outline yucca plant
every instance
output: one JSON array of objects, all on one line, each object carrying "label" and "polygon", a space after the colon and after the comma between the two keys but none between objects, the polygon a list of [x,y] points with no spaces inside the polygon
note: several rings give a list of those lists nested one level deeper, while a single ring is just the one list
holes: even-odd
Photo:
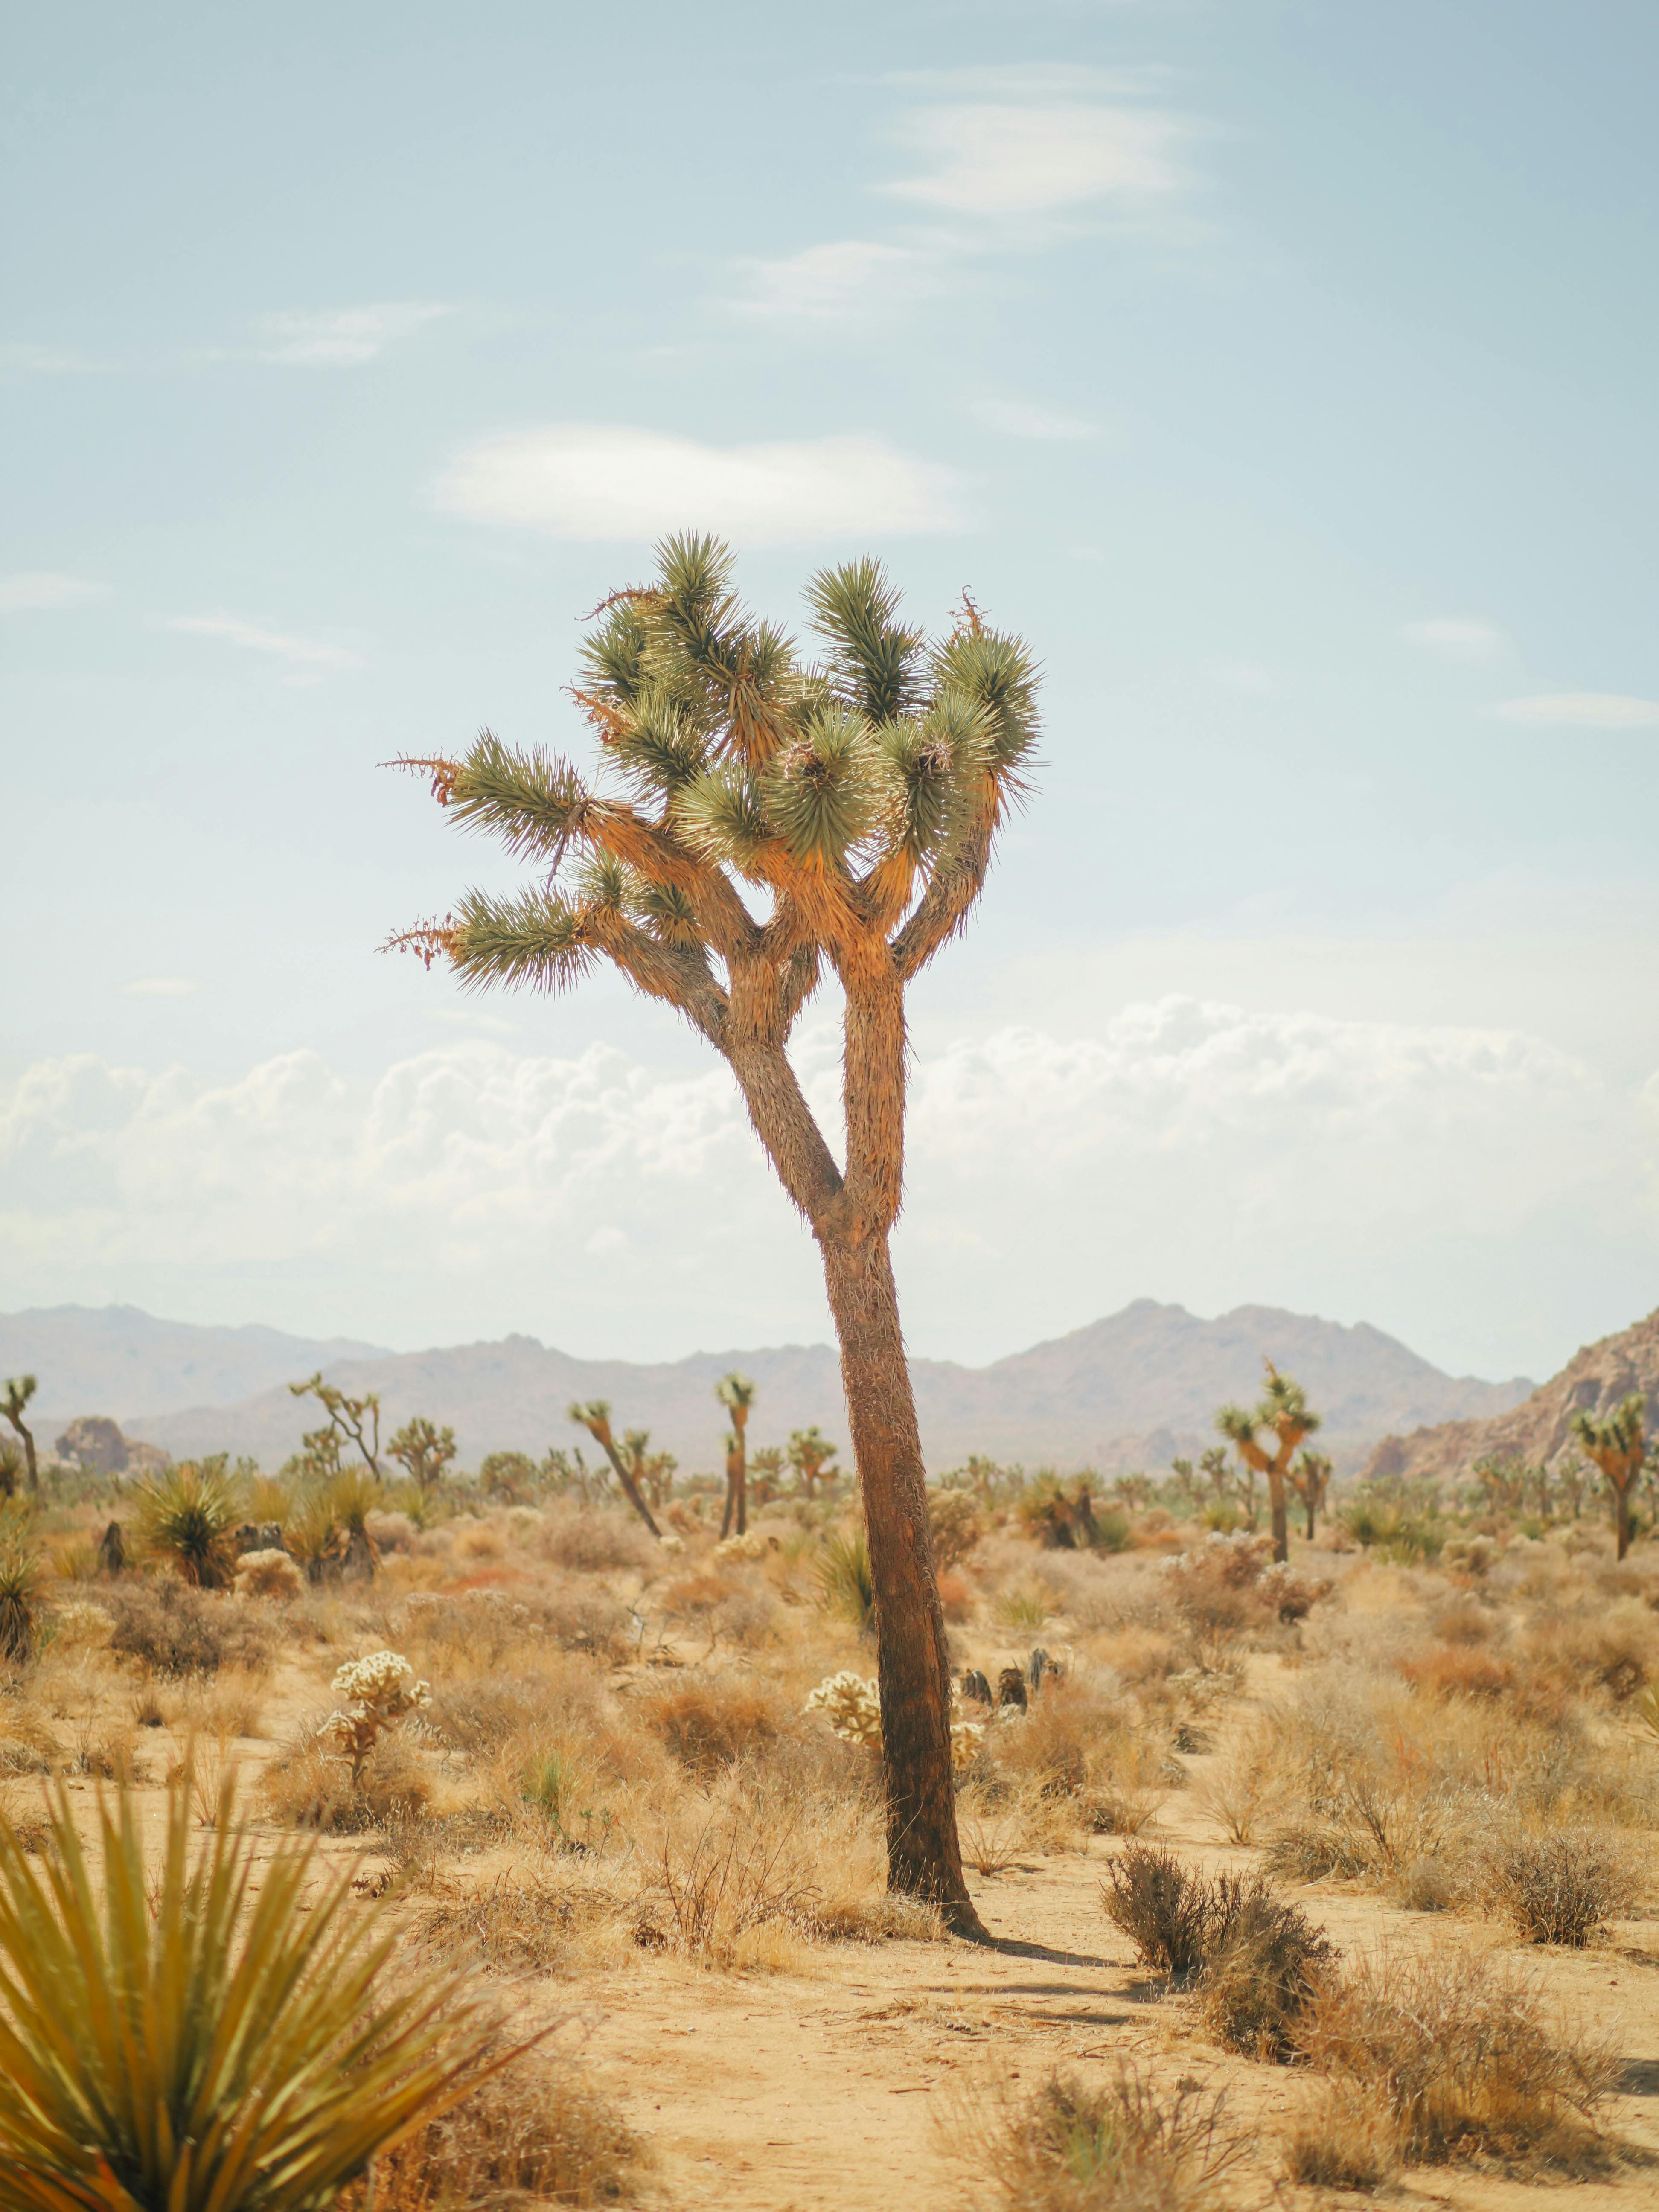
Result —
[{"label": "yucca plant", "polygon": [[817,1561],[816,1570],[821,1597],[826,1609],[866,1632],[874,1626],[874,1593],[872,1575],[866,1536],[861,1529],[849,1534],[834,1534],[827,1539]]},{"label": "yucca plant", "polygon": [[299,1905],[313,1872],[311,1850],[290,1845],[261,1859],[258,1890],[249,1888],[253,1851],[234,1825],[233,1786],[226,1784],[211,1837],[193,1837],[189,1789],[171,1791],[160,1868],[148,1866],[137,1808],[125,1791],[95,1812],[102,1885],[96,1886],[64,1789],[50,1802],[45,1847],[33,1862],[12,1826],[0,1819],[0,2201],[12,2212],[325,2212],[380,2152],[474,2086],[488,2032],[445,1981],[426,1980],[386,1993],[380,1983],[396,1938],[380,1914],[353,1901],[348,1877]]},{"label": "yucca plant", "polygon": [[21,1666],[33,1655],[36,1632],[35,1607],[40,1577],[39,1553],[24,1541],[15,1528],[0,1527],[0,1660]]},{"label": "yucca plant", "polygon": [[234,1564],[233,1534],[240,1518],[240,1485],[228,1474],[223,1455],[198,1462],[183,1462],[168,1467],[140,1481],[135,1491],[139,1543],[151,1555],[171,1561],[187,1581],[200,1588],[220,1588],[229,1581]]}]

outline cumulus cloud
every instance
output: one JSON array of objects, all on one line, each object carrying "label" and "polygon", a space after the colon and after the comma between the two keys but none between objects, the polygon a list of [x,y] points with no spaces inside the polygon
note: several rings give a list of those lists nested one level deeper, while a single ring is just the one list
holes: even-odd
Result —
[{"label": "cumulus cloud", "polygon": [[1507,642],[1504,632],[1491,623],[1476,618],[1450,617],[1418,621],[1404,624],[1401,634],[1408,641],[1449,659],[1471,663],[1489,661],[1500,656]]},{"label": "cumulus cloud", "polygon": [[[305,1051],[268,1060],[229,1083],[72,1056],[40,1063],[0,1094],[0,1227],[16,1296],[74,1297],[91,1271],[106,1295],[137,1297],[159,1268],[194,1282],[233,1270],[257,1283],[307,1286],[313,1323],[435,1340],[517,1326],[626,1356],[826,1333],[810,1242],[775,1187],[724,1069],[653,1071],[603,1045],[561,1060],[475,1041],[428,1051],[358,1082]],[[1566,1221],[1580,1255],[1629,1225],[1634,1194],[1650,1185],[1641,1099],[1525,1034],[1260,1014],[1173,997],[1129,1006],[1091,1039],[1012,1027],[923,1054],[912,1076],[908,1193],[900,1243],[908,1304],[930,1349],[1006,1350],[1147,1293],[1219,1304],[1250,1296],[1383,1316],[1458,1302],[1462,1254],[1512,1280],[1550,1279],[1552,1224]],[[833,1127],[835,1030],[822,1024],[804,1037],[799,1058],[808,1093]],[[371,1275],[374,1302],[341,1310],[334,1289]]]},{"label": "cumulus cloud", "polygon": [[1659,726],[1659,702],[1638,696],[1599,692],[1527,696],[1494,703],[1485,709],[1490,718],[1520,725],[1611,730]]},{"label": "cumulus cloud", "polygon": [[1143,106],[1040,99],[1024,103],[974,102],[921,108],[905,118],[902,134],[932,165],[921,174],[886,185],[888,195],[955,216],[990,218],[1049,215],[1109,202],[1134,210],[1171,199],[1188,181],[1179,152],[1189,128],[1180,117]]},{"label": "cumulus cloud", "polygon": [[945,468],[910,457],[870,436],[846,435],[807,441],[722,447],[648,430],[616,426],[561,424],[484,441],[462,454],[442,476],[434,492],[439,508],[471,520],[535,528],[569,540],[650,541],[674,530],[708,529],[750,544],[782,544],[872,533],[933,532],[962,526],[956,479]]},{"label": "cumulus cloud", "polygon": [[103,595],[103,586],[70,575],[52,572],[17,572],[0,577],[0,612],[13,612],[51,611],[77,605]]},{"label": "cumulus cloud", "polygon": [[362,665],[359,656],[345,648],[276,630],[269,625],[225,614],[172,617],[166,626],[175,632],[211,638],[246,650],[282,659],[295,672],[289,681],[316,681],[321,672],[357,669]]},{"label": "cumulus cloud", "polygon": [[432,322],[455,312],[448,304],[417,302],[383,302],[322,313],[276,312],[258,319],[257,344],[241,354],[222,357],[251,359],[273,364],[311,368],[361,366],[374,359],[391,344],[414,335]]}]

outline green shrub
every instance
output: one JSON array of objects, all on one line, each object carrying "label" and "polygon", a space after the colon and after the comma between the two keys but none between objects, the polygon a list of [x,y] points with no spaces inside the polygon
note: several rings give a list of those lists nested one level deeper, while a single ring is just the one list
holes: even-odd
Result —
[{"label": "green shrub", "polygon": [[869,1630],[873,1623],[874,1601],[873,1585],[866,1535],[861,1528],[850,1534],[833,1534],[828,1537],[816,1561],[816,1572],[822,1601],[828,1611],[852,1622],[861,1630]]},{"label": "green shrub", "polygon": [[221,1588],[229,1582],[234,1563],[233,1534],[241,1516],[240,1485],[228,1474],[225,1454],[203,1461],[178,1462],[143,1480],[134,1489],[140,1547],[153,1557],[168,1561],[190,1583],[203,1589]]}]

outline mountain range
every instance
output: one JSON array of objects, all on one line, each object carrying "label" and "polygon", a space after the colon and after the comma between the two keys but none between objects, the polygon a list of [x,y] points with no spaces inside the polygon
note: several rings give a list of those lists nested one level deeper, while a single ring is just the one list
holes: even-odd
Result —
[{"label": "mountain range", "polygon": [[[316,1419],[315,1404],[294,1398],[286,1385],[318,1370],[355,1394],[380,1393],[385,1434],[416,1412],[455,1429],[464,1464],[500,1448],[541,1452],[577,1440],[565,1412],[572,1399],[610,1399],[617,1428],[644,1427],[689,1470],[718,1467],[725,1420],[712,1395],[716,1380],[735,1368],[758,1383],[750,1444],[785,1441],[790,1430],[815,1423],[848,1448],[837,1354],[825,1345],[696,1353],[671,1364],[578,1359],[526,1336],[401,1354],[350,1340],[308,1340],[258,1327],[215,1328],[164,1322],[129,1307],[67,1307],[0,1316],[0,1375],[30,1370],[40,1377],[37,1431],[46,1441],[74,1415],[111,1414],[130,1435],[181,1456],[224,1449],[278,1465]],[[1358,1466],[1384,1433],[1504,1414],[1534,1389],[1525,1377],[1498,1383],[1449,1376],[1382,1330],[1249,1304],[1211,1321],[1145,1298],[1080,1329],[978,1368],[919,1358],[911,1365],[928,1465],[942,1470],[975,1452],[1034,1466],[1157,1468],[1214,1440],[1212,1414],[1223,1401],[1255,1399],[1267,1358],[1302,1382],[1325,1419],[1322,1441],[1343,1472]]]}]

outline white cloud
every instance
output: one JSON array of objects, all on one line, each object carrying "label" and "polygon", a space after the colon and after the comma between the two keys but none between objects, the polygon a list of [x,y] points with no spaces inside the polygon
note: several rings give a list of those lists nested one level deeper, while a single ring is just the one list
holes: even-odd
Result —
[{"label": "white cloud", "polygon": [[1659,701],[1624,695],[1591,692],[1525,696],[1493,703],[1484,710],[1491,718],[1522,725],[1613,730],[1659,726]]},{"label": "white cloud", "polygon": [[17,341],[0,344],[0,370],[30,374],[94,374],[102,373],[105,365],[73,349],[50,347],[33,343]]},{"label": "white cloud", "polygon": [[50,572],[19,572],[0,577],[0,612],[11,612],[55,610],[79,605],[104,595],[104,587],[66,574]]},{"label": "white cloud", "polygon": [[258,319],[258,344],[243,354],[222,355],[220,358],[249,358],[273,364],[304,367],[348,367],[366,364],[394,342],[413,336],[433,321],[455,312],[452,307],[439,303],[377,303],[324,313],[273,313]]},{"label": "white cloud", "polygon": [[345,648],[278,631],[265,624],[227,615],[171,617],[166,626],[173,631],[216,639],[246,650],[281,658],[296,672],[289,681],[315,681],[322,672],[357,669],[362,665],[359,656]]},{"label": "white cloud", "polygon": [[778,544],[857,535],[950,531],[963,526],[951,471],[900,453],[872,437],[849,435],[799,442],[720,447],[640,428],[562,424],[486,440],[461,455],[441,478],[434,494],[439,508],[471,520],[536,528],[564,538],[647,542],[677,530],[709,530],[750,544]]},{"label": "white cloud", "polygon": [[920,109],[906,118],[902,134],[934,163],[929,173],[884,185],[888,194],[953,214],[989,218],[1048,214],[1109,202],[1136,209],[1170,199],[1184,188],[1188,177],[1177,153],[1190,128],[1179,117],[1146,107],[1041,100],[1029,104],[977,103]]},{"label": "white cloud", "polygon": [[[1089,1039],[1014,1025],[921,1053],[912,1075],[908,1188],[899,1259],[908,1310],[927,1348],[988,1357],[1150,1292],[1211,1310],[1250,1297],[1386,1319],[1415,1312],[1455,1336],[1472,1297],[1533,1322],[1543,1285],[1560,1298],[1559,1334],[1573,1342],[1572,1285],[1621,1252],[1644,1281],[1655,1262],[1650,1143],[1638,1082],[1620,1086],[1525,1033],[1263,1014],[1175,997],[1133,1004]],[[157,1278],[197,1286],[232,1272],[308,1324],[438,1342],[518,1326],[624,1357],[826,1334],[811,1242],[776,1190],[724,1068],[665,1073],[597,1044],[574,1059],[539,1058],[484,1042],[448,1044],[356,1081],[305,1050],[263,1063],[232,1082],[71,1057],[40,1063],[0,1093],[0,1232],[17,1302],[141,1295]],[[809,1093],[833,1127],[835,1030],[817,1024],[797,1055]]]},{"label": "white cloud", "polygon": [[969,412],[982,425],[998,434],[1019,440],[1058,442],[1085,442],[1100,436],[1099,426],[1085,418],[1029,400],[988,397],[971,403]]},{"label": "white cloud", "polygon": [[136,979],[123,987],[125,995],[150,998],[179,998],[197,994],[203,988],[201,981],[194,978],[180,976],[157,976]]},{"label": "white cloud", "polygon": [[738,272],[753,287],[751,293],[732,304],[744,315],[768,319],[831,320],[889,309],[938,288],[936,253],[877,241],[850,240],[824,243],[776,260],[755,259],[738,264]]},{"label": "white cloud", "polygon": [[1490,623],[1476,618],[1436,618],[1405,623],[1401,635],[1409,641],[1446,658],[1468,663],[1489,661],[1499,656],[1508,644],[1503,630]]}]

